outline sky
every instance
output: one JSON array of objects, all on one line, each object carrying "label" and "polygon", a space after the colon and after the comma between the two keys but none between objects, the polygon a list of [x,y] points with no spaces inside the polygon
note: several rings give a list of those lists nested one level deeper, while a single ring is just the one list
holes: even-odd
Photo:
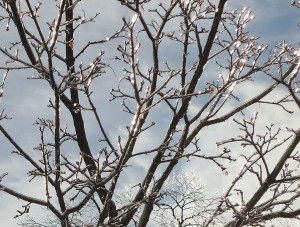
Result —
[{"label": "sky", "polygon": [[[32,77],[32,71],[12,72],[7,79],[4,90],[4,95],[0,102],[0,112],[3,108],[12,120],[0,122],[21,146],[26,150],[30,150],[38,144],[40,137],[37,126],[33,124],[38,117],[52,118],[53,114],[47,107],[48,100],[53,97],[52,92],[47,87],[45,82],[27,78]],[[284,41],[299,47],[300,28],[296,25],[300,22],[300,11],[290,5],[290,1],[274,0],[261,1],[257,0],[229,0],[226,6],[228,11],[248,6],[255,18],[249,25],[248,29],[250,34],[260,38],[261,43],[268,44],[271,48]],[[117,1],[107,0],[100,1],[92,0],[82,0],[76,11],[77,15],[88,17],[100,12],[96,22],[87,24],[75,39],[75,51],[81,48],[89,40],[105,39],[122,24],[122,17],[129,19],[133,16],[132,12],[124,9]],[[120,110],[120,102],[108,102],[110,89],[119,78],[122,71],[122,65],[116,65],[114,70],[107,69],[109,76],[101,80],[101,84],[95,84],[93,88],[99,95],[94,97],[95,103],[101,103],[97,106],[106,127],[110,128],[109,136],[116,139],[118,135],[126,136],[126,126],[130,124],[132,118]],[[0,134],[0,174],[9,173],[2,183],[15,189],[23,191],[27,194],[44,198],[43,181],[38,180],[30,184],[23,170],[31,167],[21,158],[11,152],[14,148],[9,144],[2,134]],[[179,171],[181,168],[198,173],[203,181],[209,186],[215,187],[212,193],[222,193],[237,173],[240,167],[239,163],[228,163],[228,176],[221,173],[217,167],[212,165],[208,168],[204,160],[195,160],[188,162],[181,161],[174,171]],[[300,116],[299,110],[287,118],[284,111],[277,110],[274,115],[274,109],[262,106],[248,109],[246,113],[249,117],[259,108],[259,130],[264,130],[265,125],[274,122],[277,127],[293,127]],[[0,225],[8,227],[17,226],[17,220],[12,218],[24,203],[0,191]],[[205,131],[203,149],[209,152],[216,152],[216,140],[236,135],[237,131],[232,126],[232,120]],[[152,116],[158,123],[154,129],[143,135],[137,145],[137,150],[144,150],[150,138],[152,144],[159,143],[165,128],[169,122],[163,109],[159,109]],[[127,177],[120,182],[125,185],[134,185],[143,176],[136,173],[145,172],[149,163],[145,158],[130,163],[135,167],[134,171],[129,171]],[[99,130],[96,126],[91,113],[84,113],[90,143],[95,155],[100,148],[98,141]],[[112,58],[116,52],[114,42],[111,46],[103,46],[95,48],[85,53],[83,61],[86,63],[92,61],[93,57],[101,51],[105,51],[107,59]],[[11,41],[16,39],[15,30],[12,23],[9,24],[9,31],[5,32],[7,22],[3,21],[0,24],[1,34],[0,47],[8,46]],[[42,1],[41,15],[40,19],[45,22],[52,21],[51,17],[57,14],[56,9],[48,2]],[[262,84],[248,84],[239,92],[243,97],[247,97],[260,90],[267,81],[261,81]],[[178,51],[171,48],[166,43],[166,49],[163,55],[176,65]],[[44,212],[33,207],[36,219],[42,218]],[[71,120],[66,113],[62,118],[64,124],[71,125]],[[275,97],[279,97],[284,90],[280,90],[272,94]],[[4,56],[0,54],[0,66],[3,66]],[[235,153],[241,152],[239,147],[232,147]],[[141,53],[141,59],[148,58],[147,53]],[[250,188],[254,181],[250,180],[246,182]],[[32,156],[38,158],[37,152],[31,151]],[[46,34],[48,26],[43,26],[43,30]],[[0,10],[0,16],[4,13]],[[0,76],[4,74],[2,69]]]}]

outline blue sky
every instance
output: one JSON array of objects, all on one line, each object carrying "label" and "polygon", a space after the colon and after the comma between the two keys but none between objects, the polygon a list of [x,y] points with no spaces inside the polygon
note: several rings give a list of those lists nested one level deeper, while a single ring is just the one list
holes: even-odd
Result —
[{"label": "blue sky", "polygon": [[[0,123],[10,132],[18,143],[26,150],[30,150],[38,144],[40,137],[37,126],[33,125],[37,117],[52,118],[53,114],[47,107],[49,98],[53,98],[52,93],[47,87],[45,82],[26,79],[32,76],[32,71],[10,73],[5,88],[5,94],[0,103],[0,110],[5,109],[5,112],[14,119]],[[256,18],[250,23],[248,28],[251,35],[260,37],[260,43],[269,44],[271,50],[278,43],[285,41],[299,47],[300,29],[297,25],[300,20],[300,11],[290,5],[290,1],[274,0],[261,1],[257,0],[233,0],[228,2],[226,6],[228,11],[248,6]],[[86,26],[77,32],[81,35],[75,38],[75,50],[81,48],[86,41],[104,39],[121,25],[123,16],[130,19],[133,14],[123,8],[117,1],[105,0],[100,2],[95,0],[83,0],[77,11],[78,15],[83,15],[81,7],[85,9],[86,16],[91,16],[100,11],[97,21]],[[116,144],[118,135],[126,136],[126,127],[132,121],[130,116],[121,111],[120,102],[108,102],[110,89],[119,78],[123,66],[115,63],[114,71],[107,69],[107,74],[100,84],[94,86],[95,92],[94,99],[106,127],[110,128],[109,135]],[[29,184],[23,169],[30,169],[29,165],[21,158],[10,153],[14,149],[1,134],[0,137],[0,175],[5,172],[10,173],[2,182],[15,189],[24,191],[28,194],[44,198],[43,182],[39,181]],[[229,164],[229,175],[224,176],[216,166],[206,167],[206,161],[195,160],[190,162],[180,162],[177,169],[194,170],[210,187],[218,184],[213,193],[221,193],[231,181],[240,167],[236,164]],[[299,109],[293,115],[287,118],[283,111],[277,110],[275,115],[273,109],[260,106],[248,109],[246,114],[251,115],[259,108],[259,115],[260,129],[263,130],[264,126],[272,121],[278,126],[295,127],[296,118],[300,116]],[[12,218],[23,203],[3,193],[0,193],[0,226],[12,227],[16,226],[16,220]],[[137,145],[137,149],[144,150],[151,137],[151,143],[159,143],[169,121],[165,116],[164,109],[158,109],[151,117],[159,122],[154,129],[143,135]],[[217,148],[215,147],[216,138],[226,138],[237,133],[232,127],[232,121],[220,125],[205,132],[205,141],[204,148],[209,152],[215,152]],[[124,184],[135,184],[143,176],[136,173],[143,172],[147,169],[149,163],[147,159],[133,160],[132,165],[137,167],[128,172],[127,178],[120,181]],[[99,137],[99,130],[96,126],[91,113],[83,113],[86,119],[86,126],[89,136],[89,140],[95,155],[100,148],[98,141]],[[87,63],[103,49],[106,53],[106,59],[112,58],[116,52],[114,43],[110,46],[96,47],[86,52],[83,56],[83,61]],[[0,46],[3,47],[16,38],[14,33],[15,29],[11,23],[9,32],[5,32],[6,23],[0,22],[1,36]],[[41,19],[51,21],[50,17],[57,14],[56,10],[49,4],[43,1]],[[263,88],[263,84],[249,84],[240,91],[242,96],[247,97],[258,90]],[[164,55],[176,64],[176,50],[166,48]],[[66,113],[61,119],[66,125],[71,125],[71,120]],[[43,211],[37,210],[35,217],[42,217]],[[278,97],[283,90],[273,93],[274,97]],[[0,54],[0,64],[3,64],[4,56]],[[33,157],[38,157],[37,152],[31,151]],[[147,58],[147,53],[142,53],[141,58]],[[240,148],[234,147],[238,153]],[[48,26],[44,26],[45,32]],[[254,183],[249,180],[248,184]]]}]

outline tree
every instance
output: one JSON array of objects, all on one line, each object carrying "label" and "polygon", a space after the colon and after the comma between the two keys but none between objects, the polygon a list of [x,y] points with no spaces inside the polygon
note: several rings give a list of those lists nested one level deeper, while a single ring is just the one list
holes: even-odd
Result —
[{"label": "tree", "polygon": [[[210,215],[215,207],[214,204],[217,199],[212,196],[207,190],[205,185],[199,177],[193,171],[187,172],[185,170],[181,170],[177,175],[175,173],[166,180],[158,198],[156,199],[155,206],[152,217],[152,222],[159,226],[165,227],[176,226],[201,226],[208,215]],[[116,192],[116,203],[121,206],[132,202],[136,191],[134,186],[128,185]],[[139,209],[136,213],[133,221],[137,223],[140,218],[142,209]]]},{"label": "tree", "polygon": [[[24,166],[31,183],[42,189],[45,197],[8,186],[4,181],[9,177],[5,172],[0,179],[0,190],[27,203],[18,212],[18,217],[30,211],[30,207],[35,205],[45,208],[53,214],[62,227],[73,226],[79,222],[75,217],[88,207],[93,207],[93,226],[146,226],[156,210],[173,205],[160,203],[164,193],[163,187],[171,173],[177,170],[178,163],[198,161],[205,164],[206,168],[218,167],[224,175],[234,173],[230,166],[239,166],[240,171],[219,199],[214,201],[214,208],[202,221],[202,226],[231,226],[262,225],[268,221],[279,218],[297,218],[300,212],[297,202],[299,195],[298,153],[300,134],[296,119],[300,109],[299,90],[299,48],[284,42],[271,48],[247,32],[247,24],[255,18],[248,7],[230,11],[226,0],[212,1],[190,1],[172,0],[166,1],[132,0],[111,1],[112,7],[119,6],[121,17],[104,20],[99,13],[91,14],[88,9],[96,8],[98,2],[63,0],[57,1],[1,0],[1,9],[1,23],[7,24],[3,40],[5,47],[0,47],[1,57],[6,59],[0,68],[4,74],[1,89],[2,102],[9,98],[9,80],[17,80],[21,77],[30,77],[29,83],[46,92],[47,100],[37,95],[39,108],[48,107],[48,116],[41,111],[34,116],[39,135],[39,140],[32,151],[18,142],[20,132],[27,136],[31,131],[16,130],[17,126],[14,113],[3,109],[0,116],[0,130],[6,141],[14,147],[13,155],[19,155],[30,167]],[[217,134],[227,121],[231,127],[241,130],[234,136],[224,133],[222,138],[215,138],[219,148],[208,149],[206,144],[210,143],[205,136],[210,133]],[[124,183],[134,183],[136,190],[133,198],[121,206],[115,202],[117,190],[123,187]],[[270,119],[259,120],[265,109],[270,107],[292,122],[294,126],[277,125]],[[192,211],[191,207],[181,207],[187,218]],[[245,178],[254,183],[252,188],[242,185]],[[250,85],[255,87],[255,93],[243,93]],[[100,9],[100,13],[105,13],[107,5]],[[107,28],[98,31],[100,25]],[[139,210],[138,220],[134,218]],[[19,92],[26,87],[24,83]],[[119,108],[120,101],[123,113]],[[176,192],[170,191],[169,196]]]},{"label": "tree", "polygon": [[162,196],[156,203],[157,206],[156,211],[156,215],[154,215],[154,219],[158,224],[158,226],[163,226],[167,227],[174,226],[201,226],[206,218],[208,216],[212,213],[214,206],[217,199],[210,195],[205,185],[194,172],[187,172],[183,170],[177,175],[173,174],[165,183],[162,189]]}]

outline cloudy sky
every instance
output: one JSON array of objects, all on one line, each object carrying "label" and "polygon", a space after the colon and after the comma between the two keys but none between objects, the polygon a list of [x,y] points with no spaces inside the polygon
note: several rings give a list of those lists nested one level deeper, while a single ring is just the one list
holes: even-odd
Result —
[{"label": "cloudy sky", "polygon": [[[30,150],[38,144],[40,137],[37,126],[33,125],[37,117],[52,118],[53,114],[47,107],[49,98],[53,98],[52,93],[42,81],[27,79],[33,75],[31,71],[15,72],[10,74],[5,85],[4,95],[0,103],[0,111],[5,108],[5,112],[12,120],[1,123],[19,144],[26,150]],[[255,18],[249,25],[248,29],[252,36],[260,37],[260,43],[269,44],[271,48],[283,41],[299,47],[300,28],[296,26],[300,21],[300,11],[290,5],[290,0],[266,0],[262,1],[256,0],[229,0],[226,6],[228,11],[248,6]],[[88,41],[105,39],[122,24],[122,16],[129,20],[133,14],[122,7],[117,1],[109,0],[82,0],[81,5],[76,10],[77,15],[84,16],[83,9],[86,17],[95,15],[95,13],[100,12],[96,22],[85,26],[84,31],[80,31],[80,35],[74,40],[76,48],[80,49]],[[44,188],[36,185],[41,185],[43,181],[29,184],[23,169],[30,169],[29,165],[20,157],[11,154],[13,148],[7,141],[0,133],[0,173],[10,173],[2,182],[10,187],[19,190],[29,195],[34,195],[44,199]],[[116,67],[113,72],[108,70],[111,79],[101,80],[101,86],[93,88],[101,95],[95,96],[95,103],[101,103],[98,107],[106,127],[110,128],[109,135],[116,142],[118,135],[126,136],[126,126],[130,124],[132,118],[122,112],[119,102],[108,102],[110,89],[118,79],[122,69]],[[216,165],[206,169],[205,161],[192,161],[188,163],[180,162],[178,169],[182,168],[198,173],[207,186],[214,187],[214,193],[221,193],[231,181],[240,167],[235,164],[229,165],[229,174],[226,176],[220,172]],[[268,123],[273,122],[279,127],[295,127],[295,119],[300,117],[299,111],[287,118],[285,112],[278,110],[275,115],[273,109],[261,106],[259,110],[259,120],[261,129]],[[0,226],[15,227],[17,222],[13,217],[24,203],[0,192]],[[217,127],[212,127],[209,131],[205,131],[205,143],[202,148],[209,152],[214,152],[216,148],[215,142],[221,138],[227,138],[231,135],[236,135],[237,131],[232,129],[232,122],[227,122]],[[99,148],[99,132],[90,113],[85,113],[86,125],[92,149],[96,152]],[[141,176],[135,173],[145,171],[149,164],[145,158],[131,163],[136,166],[135,171],[128,173],[128,177],[121,182],[125,184],[135,184]],[[15,29],[12,23],[9,24],[9,31],[5,32],[7,23],[3,20],[0,24],[1,33],[0,48],[7,47],[12,40],[16,40]],[[144,150],[144,145],[151,139],[151,143],[159,143],[163,134],[163,129],[157,127],[143,136],[137,145],[137,149]],[[103,49],[110,59],[115,53],[115,47],[109,46],[101,46],[101,50],[96,48],[84,55],[85,63],[89,62]],[[50,21],[57,13],[53,6],[42,0],[41,21]],[[263,88],[263,84],[250,84],[239,91],[242,96],[247,97]],[[161,117],[164,113],[161,109],[152,116],[160,127],[167,126],[170,120]],[[163,54],[176,64],[176,50],[169,49]],[[63,119],[65,124],[72,124],[67,114]],[[3,66],[5,57],[0,53],[0,66]],[[250,115],[257,110],[252,108],[246,113]],[[38,153],[31,151],[32,157],[38,157]],[[279,97],[281,90],[274,94],[274,97]],[[42,29],[47,34],[47,24]],[[5,13],[0,10],[0,16]],[[140,56],[146,58],[146,54]],[[1,70],[1,76],[5,73]]]}]

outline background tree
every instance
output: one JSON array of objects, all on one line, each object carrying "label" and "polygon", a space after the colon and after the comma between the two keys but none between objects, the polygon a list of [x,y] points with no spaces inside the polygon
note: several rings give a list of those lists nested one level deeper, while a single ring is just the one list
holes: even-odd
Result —
[{"label": "background tree", "polygon": [[[223,194],[215,201],[214,209],[202,221],[203,226],[228,226],[263,225],[270,220],[278,218],[297,218],[300,212],[298,201],[299,194],[298,153],[300,134],[296,119],[299,115],[299,61],[300,55],[299,48],[283,42],[271,49],[265,44],[260,43],[259,38],[249,35],[247,25],[255,17],[248,7],[231,11],[226,0],[212,1],[188,1],[174,0],[164,1],[134,0],[130,1],[120,0],[110,4],[119,4],[121,17],[108,22],[100,19],[102,15],[86,13],[89,8],[96,8],[98,2],[64,0],[43,2],[33,1],[1,0],[1,22],[6,24],[6,32],[0,49],[1,55],[5,60],[0,69],[4,72],[1,94],[3,103],[10,88],[7,84],[10,79],[22,81],[19,77],[27,76],[37,89],[46,90],[47,101],[39,95],[40,100],[22,111],[29,111],[35,104],[42,108],[47,107],[54,114],[33,113],[39,134],[39,141],[35,142],[34,151],[18,142],[20,131],[13,117],[14,112],[1,111],[0,132],[14,148],[13,154],[25,159],[29,166],[23,166],[31,182],[43,191],[43,197],[37,193],[27,192],[5,184],[6,172],[1,177],[0,190],[25,202],[23,209],[18,211],[18,216],[28,213],[34,204],[50,211],[63,227],[78,225],[77,215],[87,207],[93,207],[94,217],[85,224],[99,226],[146,226],[155,210],[167,208],[174,211],[172,203],[162,204],[160,200],[166,191],[162,190],[168,178],[180,163],[196,161],[207,168],[219,167],[223,175],[236,172],[237,165],[240,171]],[[123,187],[125,183],[133,183],[136,189],[133,199],[121,205],[115,203],[117,189]],[[257,123],[266,108],[272,108],[284,118],[289,118],[293,125],[275,125],[270,118]],[[220,149],[208,149],[207,134],[211,133],[217,137],[219,129],[224,131],[222,138],[215,138]],[[226,135],[226,123],[233,121],[229,126],[240,130],[235,136]],[[181,210],[186,210],[184,220],[193,212],[193,208],[181,206]],[[255,93],[242,92],[255,86]],[[103,22],[107,30],[96,30]],[[169,190],[170,198],[178,192]],[[120,101],[123,113],[118,109]],[[29,136],[30,130],[21,136]],[[246,177],[248,185],[242,184]],[[107,10],[104,6],[98,12]],[[81,217],[82,225],[86,218]],[[25,83],[20,89],[26,89]],[[13,125],[14,129],[6,130]],[[210,185],[211,190],[216,186]]]},{"label": "background tree", "polygon": [[[181,170],[178,174],[174,174],[167,179],[161,191],[160,195],[155,202],[155,206],[151,220],[155,225],[164,227],[177,226],[201,226],[208,215],[210,215],[215,207],[214,204],[217,200],[207,190],[205,185],[197,175],[192,171],[187,173],[185,170]],[[136,187],[127,185],[116,193],[116,203],[121,206],[125,204],[131,203],[134,198],[135,190]],[[134,222],[138,222],[140,218],[142,209],[139,209],[134,218]]]},{"label": "background tree", "polygon": [[178,175],[174,175],[169,178],[165,183],[162,189],[162,197],[155,203],[156,207],[156,215],[154,215],[154,221],[160,226],[168,227],[173,226],[201,226],[206,218],[212,213],[215,204],[218,199],[210,195],[206,188],[205,184],[200,180],[194,172],[187,172],[183,170]]}]

